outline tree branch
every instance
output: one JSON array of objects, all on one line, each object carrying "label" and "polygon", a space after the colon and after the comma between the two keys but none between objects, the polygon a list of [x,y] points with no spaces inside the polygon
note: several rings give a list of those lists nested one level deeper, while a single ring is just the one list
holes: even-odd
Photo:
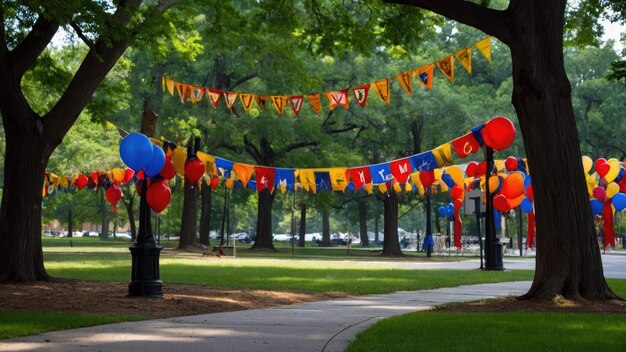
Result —
[{"label": "tree branch", "polygon": [[6,60],[6,53],[8,50],[7,45],[6,47],[5,28],[4,11],[4,7],[3,3],[0,3],[0,63],[1,65],[6,66],[5,64]]},{"label": "tree branch", "polygon": [[327,134],[336,134],[345,132],[353,130],[357,128],[361,128],[364,126],[360,126],[352,123],[350,123],[345,126],[346,127],[336,129],[324,128],[324,132]]},{"label": "tree branch", "polygon": [[499,39],[508,45],[512,44],[513,39],[513,35],[507,24],[510,20],[510,12],[508,9],[503,11],[491,9],[487,7],[465,0],[384,0],[384,2],[406,5],[415,6],[431,11],[456,21],[476,28]]},{"label": "tree branch", "polygon": [[39,17],[26,37],[9,53],[8,62],[15,74],[18,80],[22,77],[26,70],[32,66],[52,39],[59,27],[58,23],[51,22],[40,15]]},{"label": "tree branch", "polygon": [[157,13],[162,13],[179,3],[179,0],[165,0],[167,1],[163,1],[158,4],[155,9]]},{"label": "tree branch", "polygon": [[262,164],[263,163],[263,159],[261,154],[258,148],[249,140],[247,135],[244,135],[243,140],[245,148],[244,149],[258,164]]},{"label": "tree branch", "polygon": [[232,84],[229,88],[229,90],[233,90],[234,89],[239,85],[257,77],[259,73],[255,72],[253,73],[252,73],[239,79]]},{"label": "tree branch", "polygon": [[280,154],[285,154],[292,151],[296,149],[307,147],[319,146],[321,142],[317,141],[308,141],[304,142],[300,142],[291,144],[285,147]]},{"label": "tree branch", "polygon": [[94,43],[90,39],[85,36],[81,28],[73,21],[69,23],[70,25],[78,36],[90,49],[94,50]]}]

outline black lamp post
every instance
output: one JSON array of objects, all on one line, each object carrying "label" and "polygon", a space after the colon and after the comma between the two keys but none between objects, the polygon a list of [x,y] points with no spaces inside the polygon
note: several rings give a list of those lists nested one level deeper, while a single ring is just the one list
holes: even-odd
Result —
[{"label": "black lamp post", "polygon": [[159,260],[160,252],[163,247],[156,242],[151,230],[151,210],[147,203],[147,176],[141,182],[141,187],[139,225],[139,230],[137,236],[137,240],[133,246],[129,247],[132,258],[131,282],[129,284],[129,296],[138,296],[161,297],[163,296],[159,270]]},{"label": "black lamp post", "polygon": [[485,270],[504,270],[502,258],[502,246],[495,232],[495,225],[493,215],[493,198],[491,192],[490,193],[489,181],[494,164],[493,157],[493,149],[487,146],[484,146],[484,150],[486,162],[486,180],[485,184],[486,202],[485,231]]}]

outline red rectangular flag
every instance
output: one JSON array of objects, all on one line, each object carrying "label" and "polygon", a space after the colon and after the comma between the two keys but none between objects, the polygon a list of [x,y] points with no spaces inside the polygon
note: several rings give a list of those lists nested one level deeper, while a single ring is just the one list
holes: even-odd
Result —
[{"label": "red rectangular flag", "polygon": [[406,183],[412,171],[411,164],[408,157],[403,159],[395,160],[390,163],[390,167],[392,175],[393,175],[397,182],[402,183]]},{"label": "red rectangular flag", "polygon": [[472,132],[469,133],[454,140],[451,143],[456,153],[459,157],[464,158],[470,154],[475,153],[480,149],[480,145],[474,136]]},{"label": "red rectangular flag", "polygon": [[358,167],[349,169],[353,184],[354,184],[355,190],[359,190],[361,188],[366,184],[372,183],[372,179],[369,167],[365,166],[366,167]]},{"label": "red rectangular flag", "polygon": [[256,174],[256,181],[257,191],[260,192],[264,189],[268,189],[270,193],[273,192],[275,172],[275,168],[258,166],[255,166]]}]

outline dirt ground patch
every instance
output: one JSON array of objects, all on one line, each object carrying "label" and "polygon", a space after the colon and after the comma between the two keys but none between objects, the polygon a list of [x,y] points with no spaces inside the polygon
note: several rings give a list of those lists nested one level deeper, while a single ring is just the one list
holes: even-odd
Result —
[{"label": "dirt ground patch", "polygon": [[331,295],[255,290],[234,290],[216,289],[200,286],[166,284],[163,289],[164,295],[163,299],[146,297],[127,297],[128,287],[126,283],[87,282],[79,281],[61,280],[54,282],[46,282],[11,284],[0,284],[0,309],[23,310],[69,311],[103,315],[138,315],[153,318],[160,318],[191,315],[261,308],[328,299],[343,296],[340,294]]},{"label": "dirt ground patch", "polygon": [[579,313],[583,312],[594,313],[609,313],[622,314],[626,313],[626,302],[622,301],[614,300],[602,302],[578,302],[567,300],[559,300],[555,302],[539,302],[519,300],[512,297],[511,298],[484,300],[460,304],[451,304],[438,307],[434,310],[440,312],[546,312],[569,313]]},{"label": "dirt ground patch", "polygon": [[[163,299],[143,297],[127,297],[128,287],[126,283],[89,282],[68,280],[59,280],[54,282],[7,284],[0,285],[0,309],[7,309],[27,311],[41,310],[81,312],[100,315],[138,315],[153,318],[160,318],[262,308],[342,297],[347,296],[340,293],[332,294],[315,294],[256,290],[216,289],[200,286],[166,284],[163,289],[164,295]],[[626,301],[593,302],[575,302],[562,300],[557,303],[540,303],[529,301],[520,301],[513,298],[484,300],[469,303],[445,305],[435,310],[442,312],[579,312],[626,313]]]}]

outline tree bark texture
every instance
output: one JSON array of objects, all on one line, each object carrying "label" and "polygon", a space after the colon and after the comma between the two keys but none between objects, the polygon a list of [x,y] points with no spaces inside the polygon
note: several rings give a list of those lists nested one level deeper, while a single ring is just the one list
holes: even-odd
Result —
[{"label": "tree bark texture", "polygon": [[398,207],[399,201],[397,193],[392,188],[384,195],[385,197],[383,201],[384,207],[384,240],[383,249],[381,255],[389,257],[397,257],[404,256],[401,250],[398,233]]},{"label": "tree bark texture", "polygon": [[359,224],[360,244],[362,248],[369,248],[369,240],[367,230],[367,211],[366,204],[364,200],[359,200],[358,202],[359,220]]},{"label": "tree bark texture", "polygon": [[320,247],[328,247],[332,246],[330,235],[329,212],[328,210],[323,210],[325,211],[321,211],[322,219],[322,240],[320,244]]},{"label": "tree bark texture", "polygon": [[270,193],[267,188],[258,193],[258,206],[257,227],[257,231],[255,243],[251,248],[253,250],[275,250],[273,245],[272,222],[272,207],[274,198],[274,194]]},{"label": "tree bark texture", "polygon": [[209,246],[210,244],[210,234],[211,218],[212,196],[212,189],[210,184],[203,184],[201,191],[201,212],[199,232],[199,242],[204,245]]},{"label": "tree bark texture", "polygon": [[300,207],[300,218],[299,231],[299,235],[298,246],[301,247],[305,247],[306,242],[305,234],[306,236],[306,204],[301,202]]},{"label": "tree bark texture", "polygon": [[198,189],[199,189],[198,185],[192,184],[185,179],[184,190],[183,211],[181,221],[181,226],[180,239],[178,249],[184,249],[189,246],[197,246],[199,243],[196,232],[197,228],[197,204],[199,192]]},{"label": "tree bark texture", "polygon": [[501,11],[490,9],[473,2],[452,0],[388,0],[393,2],[422,7],[483,31],[498,38],[511,49],[513,69],[513,93],[512,102],[516,111],[533,180],[537,233],[536,245],[537,249],[535,276],[530,291],[521,298],[528,299],[549,300],[558,295],[574,299],[602,300],[617,298],[606,283],[582,168],[579,142],[571,100],[571,87],[564,68],[563,37],[566,0],[543,1],[539,0],[511,0],[507,9]]}]

